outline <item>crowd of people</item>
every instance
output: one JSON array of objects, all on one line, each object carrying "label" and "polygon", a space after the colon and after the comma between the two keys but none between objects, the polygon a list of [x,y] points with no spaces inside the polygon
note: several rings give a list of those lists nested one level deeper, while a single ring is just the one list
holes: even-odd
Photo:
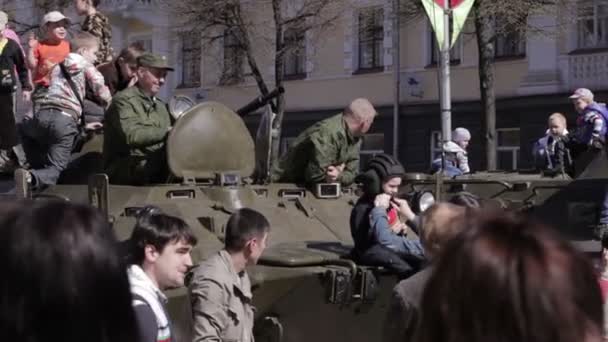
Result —
[{"label": "crowd of people", "polygon": [[[265,250],[270,232],[270,224],[263,214],[248,208],[239,209],[231,215],[227,223],[223,249],[194,266],[190,253],[197,244],[197,237],[185,221],[150,205],[138,211],[131,237],[123,244],[118,243],[105,217],[93,207],[56,200],[3,202],[0,206],[0,251],[6,274],[0,280],[0,323],[5,339],[19,341],[63,340],[69,341],[176,341],[164,291],[187,285],[192,311],[192,341],[252,341],[255,318],[252,287],[246,268],[256,264]],[[378,246],[373,254],[413,261],[405,269],[397,264],[393,269],[402,280],[396,285],[385,317],[375,317],[382,323],[383,341],[565,341],[603,342],[605,328],[604,313],[608,291],[608,236],[603,240],[602,269],[598,273],[588,256],[578,251],[554,230],[518,213],[483,209],[483,204],[470,205],[437,203],[419,216],[410,214],[405,201],[391,204],[398,213],[393,219],[386,203],[374,199],[374,209],[353,208],[352,228],[368,229],[369,244]],[[420,240],[410,240],[417,246],[404,250],[404,227],[417,224]],[[389,222],[410,216],[407,220],[389,226]],[[366,217],[359,214],[363,210],[376,212]],[[384,234],[394,234],[393,238],[379,238]],[[402,259],[406,253],[414,258]],[[396,173],[385,177],[395,179]]]},{"label": "crowd of people", "polygon": [[[24,179],[24,191],[40,189],[56,184],[62,172],[68,167],[72,154],[90,131],[104,128],[104,170],[115,184],[139,184],[164,181],[168,175],[163,146],[173,121],[165,104],[156,97],[169,71],[174,70],[167,63],[166,57],[147,52],[137,43],[129,46],[114,57],[111,45],[111,27],[106,17],[95,9],[100,0],[74,0],[75,12],[85,17],[80,30],[68,36],[72,21],[59,11],[52,11],[44,15],[40,27],[41,39],[31,33],[25,51],[20,47],[18,37],[7,27],[8,16],[0,11],[0,58],[3,77],[0,92],[3,102],[1,115],[0,148],[0,171],[7,173],[15,171],[16,179]],[[15,122],[14,103],[18,84],[20,82],[24,100],[31,101],[32,109],[18,126]]]},{"label": "crowd of people", "polygon": [[[608,212],[608,186],[598,228],[603,247],[602,273],[595,272],[589,260],[549,228],[520,214],[493,210],[473,195],[461,194],[448,203],[440,203],[417,215],[399,193],[404,181],[405,168],[394,157],[378,154],[360,171],[359,154],[363,136],[369,131],[377,113],[369,100],[357,97],[343,111],[304,130],[272,169],[271,181],[313,185],[321,183],[361,184],[362,194],[351,211],[350,226],[354,247],[350,257],[360,265],[385,267],[402,280],[396,285],[387,317],[383,331],[385,341],[601,341],[604,334],[604,310],[608,291]],[[172,216],[155,207],[144,207],[139,214],[125,250],[120,248],[106,220],[93,208],[64,202],[24,201],[0,204],[0,259],[4,261],[7,276],[0,278],[0,325],[7,340],[26,341],[54,340],[75,341],[173,341],[173,333],[164,290],[187,285],[192,309],[193,341],[253,341],[254,310],[252,288],[246,267],[256,264],[265,250],[271,224],[262,213],[243,207],[232,214],[227,223],[223,249],[195,266],[190,254],[198,239],[184,219]],[[143,184],[166,181],[168,174],[164,143],[174,123],[166,105],[156,97],[171,69],[165,57],[145,52],[139,45],[131,45],[113,57],[109,20],[95,9],[100,0],[74,0],[76,11],[85,18],[80,31],[67,38],[71,20],[55,10],[44,15],[41,25],[42,38],[31,35],[25,52],[6,26],[9,18],[0,11],[0,132],[0,162],[34,189],[54,184],[68,164],[75,145],[86,131],[104,127],[103,166],[113,184]],[[608,117],[607,108],[596,103],[590,89],[577,89],[570,97],[578,114],[577,128],[569,133],[564,115],[556,112],[549,117],[546,135],[535,144],[534,155],[539,168],[551,175],[571,175],[576,154],[604,149]],[[445,145],[443,157],[432,162],[433,171],[456,177],[471,172],[467,150],[472,134],[460,126]],[[14,115],[14,94],[19,83],[25,100],[32,100],[32,113],[17,127]],[[101,110],[103,120],[86,120],[85,114],[97,105]]]}]

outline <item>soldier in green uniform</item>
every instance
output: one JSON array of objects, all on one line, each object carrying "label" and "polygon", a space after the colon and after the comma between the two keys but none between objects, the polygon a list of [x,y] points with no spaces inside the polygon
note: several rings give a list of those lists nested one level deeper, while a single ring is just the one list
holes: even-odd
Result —
[{"label": "soldier in green uniform", "polygon": [[359,98],[354,100],[339,114],[317,123],[307,129],[297,137],[293,144],[272,170],[272,181],[294,183],[309,185],[326,182],[331,183],[340,183],[344,185],[350,185],[359,171],[359,158],[361,138],[370,128],[377,113],[371,103],[367,99]]},{"label": "soldier in green uniform", "polygon": [[174,71],[168,66],[166,57],[144,52],[137,60],[137,73],[138,81],[135,86],[130,87],[115,95],[112,102],[105,115],[104,144],[103,158],[105,171],[113,184],[120,184],[137,185],[162,182],[166,181],[168,174],[165,149],[166,138],[171,128],[171,118],[166,104],[155,97],[164,83],[168,71]]}]

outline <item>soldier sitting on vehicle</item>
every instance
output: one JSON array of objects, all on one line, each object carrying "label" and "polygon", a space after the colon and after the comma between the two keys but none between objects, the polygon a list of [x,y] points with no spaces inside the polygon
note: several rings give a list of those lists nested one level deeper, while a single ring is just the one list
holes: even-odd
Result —
[{"label": "soldier sitting on vehicle", "polygon": [[[402,279],[418,271],[425,258],[423,249],[419,239],[409,239],[406,235],[409,227],[418,232],[419,218],[413,213],[406,200],[396,198],[401,183],[404,170],[401,164],[388,155],[381,154],[374,157],[369,163],[364,173],[358,176],[356,181],[363,184],[363,194],[357,202],[351,213],[350,220],[351,232],[355,245],[352,255],[356,262],[366,265],[386,267],[397,274]],[[401,222],[398,216],[403,216],[407,222]]]},{"label": "soldier sitting on vehicle", "polygon": [[272,181],[277,182],[285,182],[311,185],[317,183],[340,183],[344,185],[351,185],[359,168],[359,154],[361,143],[361,137],[368,132],[377,114],[373,106],[367,99],[359,98],[351,102],[349,106],[345,108],[343,113],[333,116],[310,127],[298,136],[293,144],[286,153],[275,166],[272,172]]},{"label": "soldier sitting on vehicle", "polygon": [[553,113],[548,120],[548,128],[544,137],[540,139],[534,144],[533,151],[534,163],[537,169],[542,170],[546,173],[553,174],[569,174],[572,170],[572,159],[568,147],[569,141],[566,117],[560,113]]},{"label": "soldier sitting on vehicle", "polygon": [[136,185],[167,181],[168,173],[165,149],[166,139],[171,128],[171,118],[166,104],[155,96],[165,82],[167,71],[174,71],[168,66],[166,58],[146,52],[137,59],[137,84],[117,93],[106,113],[105,120],[103,159],[105,171],[113,184],[123,184]]}]

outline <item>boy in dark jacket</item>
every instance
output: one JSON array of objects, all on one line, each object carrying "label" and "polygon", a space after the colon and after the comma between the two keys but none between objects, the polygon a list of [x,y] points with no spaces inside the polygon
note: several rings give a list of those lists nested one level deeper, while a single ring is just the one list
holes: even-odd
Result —
[{"label": "boy in dark jacket", "polygon": [[[15,92],[17,88],[17,77],[22,88],[24,99],[29,99],[31,93],[32,87],[29,81],[28,72],[23,53],[18,44],[14,41],[5,37],[4,35],[0,35],[0,137],[0,172],[12,171],[14,167],[11,157],[11,149],[17,144],[17,137],[14,108],[15,103],[14,98]],[[8,15],[4,12],[0,11],[0,31],[4,31],[8,20]]]}]

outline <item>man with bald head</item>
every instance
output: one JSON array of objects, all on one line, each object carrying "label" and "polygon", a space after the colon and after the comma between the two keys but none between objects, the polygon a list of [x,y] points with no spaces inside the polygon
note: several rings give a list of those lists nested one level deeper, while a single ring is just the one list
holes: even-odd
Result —
[{"label": "man with bald head", "polygon": [[400,282],[394,287],[392,297],[384,324],[383,335],[383,341],[409,341],[414,339],[420,313],[419,309],[423,291],[432,271],[432,263],[433,259],[447,242],[466,229],[467,216],[469,211],[466,207],[448,203],[438,203],[431,207],[423,214],[421,222],[421,242],[425,250],[425,254],[431,265],[420,272]]},{"label": "man with bald head", "polygon": [[272,182],[296,183],[309,186],[319,183],[339,183],[350,186],[359,170],[359,154],[361,143],[361,137],[368,132],[377,114],[372,104],[367,99],[359,98],[354,100],[339,114],[317,123],[307,129],[299,135],[289,149],[275,165],[272,171]]}]

